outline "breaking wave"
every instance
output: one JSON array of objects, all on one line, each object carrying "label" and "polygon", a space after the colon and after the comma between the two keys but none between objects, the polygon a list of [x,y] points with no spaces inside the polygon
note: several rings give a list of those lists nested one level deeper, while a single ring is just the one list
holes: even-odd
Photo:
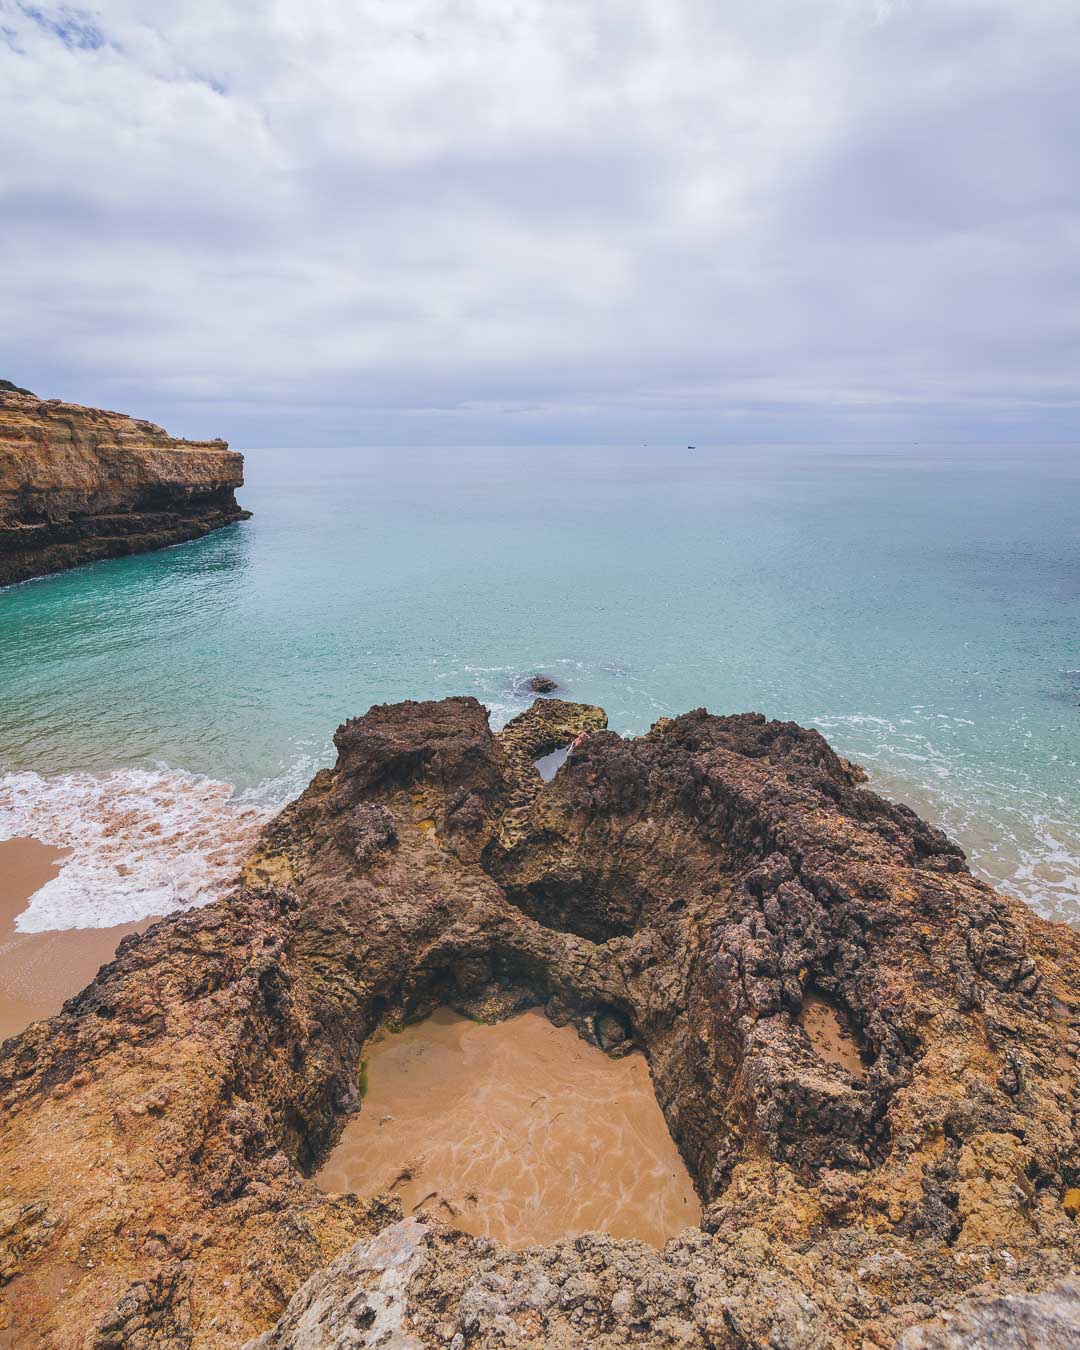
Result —
[{"label": "breaking wave", "polygon": [[208,903],[231,881],[263,824],[291,793],[293,774],[238,797],[229,783],[165,767],[156,769],[124,769],[101,774],[75,773],[47,777],[31,771],[13,772],[0,777],[0,841],[30,834],[41,842],[71,851],[58,876],[38,890],[15,922],[20,932],[89,927],[110,927]]},{"label": "breaking wave", "polygon": [[[333,746],[308,744],[281,774],[240,793],[229,782],[167,767],[45,776],[29,770],[0,774],[0,840],[26,835],[71,852],[58,875],[36,892],[15,924],[23,932],[124,924],[211,902],[230,883],[264,823],[305,788],[316,768],[333,761]],[[821,715],[807,720],[822,729],[838,749],[866,766],[874,789],[905,802],[964,846],[974,873],[1018,895],[1043,916],[1080,925],[1080,835],[1070,803],[1053,795],[1016,765],[989,764],[968,754],[955,736],[964,721],[915,708],[911,717],[892,719],[867,715]],[[532,697],[513,688],[519,668],[473,666],[447,674],[448,682],[469,687],[488,705],[496,728],[528,704]],[[567,697],[588,697],[593,674],[576,663],[554,660],[543,664],[561,681]],[[631,735],[645,729],[616,714],[613,724]],[[667,710],[651,698],[657,715]]]},{"label": "breaking wave", "polygon": [[839,750],[860,762],[870,774],[870,786],[886,797],[907,803],[922,817],[942,829],[965,849],[972,872],[996,887],[1015,894],[1045,918],[1080,925],[1080,835],[1070,803],[1045,790],[1021,766],[989,763],[964,753],[953,733],[971,722],[918,708],[910,718],[894,719],[868,715],[818,716],[811,720]]}]

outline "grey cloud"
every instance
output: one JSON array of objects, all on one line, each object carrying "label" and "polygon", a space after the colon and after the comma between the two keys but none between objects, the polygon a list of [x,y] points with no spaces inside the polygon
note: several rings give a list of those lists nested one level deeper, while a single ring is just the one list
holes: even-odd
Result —
[{"label": "grey cloud", "polygon": [[0,242],[5,260],[0,373],[48,393],[125,406],[189,433],[221,433],[240,443],[652,439],[684,424],[700,441],[737,437],[1075,435],[1080,376],[1080,185],[1072,163],[1080,106],[1080,11],[1071,0],[757,0],[718,7],[700,0],[399,0],[393,7],[337,0],[314,11],[288,0],[252,10],[233,1],[108,0],[90,10],[0,3],[0,153]]}]

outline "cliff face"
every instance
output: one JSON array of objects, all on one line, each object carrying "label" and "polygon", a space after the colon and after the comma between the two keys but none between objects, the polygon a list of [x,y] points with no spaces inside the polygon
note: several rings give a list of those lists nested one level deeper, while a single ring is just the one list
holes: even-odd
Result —
[{"label": "cliff face", "polygon": [[98,559],[161,547],[191,539],[251,514],[238,508],[233,491],[243,483],[243,457],[221,441],[193,442],[170,438],[160,427],[125,415],[39,398],[21,391],[0,389],[0,586]]},{"label": "cliff face", "polygon": [[[271,824],[228,898],[124,940],[115,961],[59,1014],[0,1046],[0,1313],[17,1345],[234,1346],[262,1333],[261,1346],[569,1347],[886,1347],[931,1317],[986,1318],[988,1295],[1011,1317],[1069,1320],[1076,1304],[1066,1280],[1080,1259],[1079,933],[1047,923],[970,875],[959,848],[912,813],[863,788],[817,733],[759,717],[686,713],[633,740],[610,733],[600,709],[543,700],[495,735],[475,699],[377,707],[337,731],[338,760]],[[657,1098],[703,1200],[703,1222],[660,1250],[598,1234],[520,1252],[462,1234],[430,1216],[403,1217],[396,1198],[324,1195],[308,1180],[360,1104],[356,1076],[364,1042],[378,1029],[442,1005],[493,1020],[532,1004],[614,1055],[636,1045],[647,1055]],[[531,760],[585,733],[553,780],[542,782]],[[815,1013],[825,1006],[858,1051],[839,1056]],[[942,1344],[932,1326],[904,1344]]]}]

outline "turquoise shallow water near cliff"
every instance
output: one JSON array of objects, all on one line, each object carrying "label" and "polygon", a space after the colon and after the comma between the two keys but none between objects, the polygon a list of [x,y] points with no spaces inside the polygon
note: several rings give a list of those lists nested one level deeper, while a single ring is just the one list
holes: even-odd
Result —
[{"label": "turquoise shallow water near cliff", "polygon": [[173,550],[102,563],[0,592],[0,835],[33,831],[76,850],[66,877],[37,899],[27,926],[113,922],[192,900],[222,870],[268,809],[295,793],[331,752],[332,728],[378,701],[474,692],[500,722],[526,704],[513,679],[539,669],[555,675],[569,697],[603,704],[619,732],[642,732],[659,716],[703,705],[717,712],[751,709],[820,726],[838,750],[865,763],[881,789],[905,799],[961,839],[981,872],[1016,889],[1043,912],[1080,921],[1080,477],[1075,448],[641,449],[249,451],[242,503],[257,513],[250,522]]}]

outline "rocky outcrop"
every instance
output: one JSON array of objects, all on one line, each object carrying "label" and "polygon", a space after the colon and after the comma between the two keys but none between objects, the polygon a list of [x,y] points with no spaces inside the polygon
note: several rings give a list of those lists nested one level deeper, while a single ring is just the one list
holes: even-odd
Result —
[{"label": "rocky outcrop", "polygon": [[309,1350],[329,1350],[333,1347],[380,1346],[388,1350],[424,1350],[424,1342],[408,1333],[404,1324],[408,1309],[407,1285],[426,1261],[429,1231],[421,1221],[411,1217],[385,1227],[374,1239],[360,1241],[306,1283],[294,1296],[276,1327],[249,1344],[248,1350],[281,1350],[302,1346]]},{"label": "rocky outcrop", "polygon": [[941,1318],[906,1331],[899,1343],[899,1350],[989,1350],[1074,1350],[1080,1343],[1080,1279],[1069,1279],[1036,1295],[1011,1295],[965,1300]]},{"label": "rocky outcrop", "polygon": [[[1080,1179],[1076,1041],[1080,1027],[1080,933],[1049,923],[970,876],[960,850],[933,827],[860,786],[817,733],[759,717],[687,713],[632,741],[605,730],[601,711],[544,699],[495,736],[474,699],[377,707],[337,731],[338,760],[271,824],[228,897],[124,940],[116,959],[51,1022],[35,1025],[0,1048],[0,1314],[27,1344],[117,1346],[329,1345],[623,1347],[881,1347],[972,1300],[1042,1294],[1075,1271],[1080,1253],[1073,1195]],[[599,1234],[520,1252],[403,1214],[393,1198],[324,1195],[308,1180],[360,1103],[356,1080],[363,1046],[378,1026],[422,1015],[440,1004],[492,1019],[533,1004],[614,1055],[636,1046],[647,1054],[657,1097],[703,1201],[703,1222],[660,1250]],[[804,1006],[827,1007],[862,1059],[837,1056]],[[529,754],[576,740],[553,781],[541,782]]]},{"label": "rocky outcrop", "polygon": [[243,457],[221,441],[193,442],[170,438],[159,426],[123,415],[35,397],[13,387],[0,390],[0,586],[99,559],[162,547],[198,537],[251,514],[238,508],[234,493],[243,481]]},{"label": "rocky outcrop", "polygon": [[[564,1347],[641,1345],[733,1347],[743,1345],[779,1347],[848,1344],[871,1346],[892,1344],[875,1338],[874,1329],[852,1318],[846,1343],[827,1328],[814,1335],[820,1303],[795,1277],[764,1267],[755,1278],[751,1264],[762,1252],[760,1239],[722,1246],[686,1236],[668,1249],[680,1258],[675,1263],[640,1243],[618,1242],[599,1233],[549,1247],[542,1255],[504,1252],[483,1241],[464,1242],[430,1216],[393,1223],[372,1240],[361,1240],[297,1291],[275,1329],[249,1343],[245,1350],[420,1350],[432,1346],[500,1345]],[[1074,1350],[1080,1343],[1080,1279],[1067,1279],[1039,1293],[964,1299],[938,1319],[910,1327],[896,1343],[896,1350]],[[711,1295],[722,1315],[713,1331],[699,1334],[700,1302]],[[440,1324],[438,1315],[452,1289],[457,1316]],[[800,1278],[816,1273],[808,1264]]]}]

